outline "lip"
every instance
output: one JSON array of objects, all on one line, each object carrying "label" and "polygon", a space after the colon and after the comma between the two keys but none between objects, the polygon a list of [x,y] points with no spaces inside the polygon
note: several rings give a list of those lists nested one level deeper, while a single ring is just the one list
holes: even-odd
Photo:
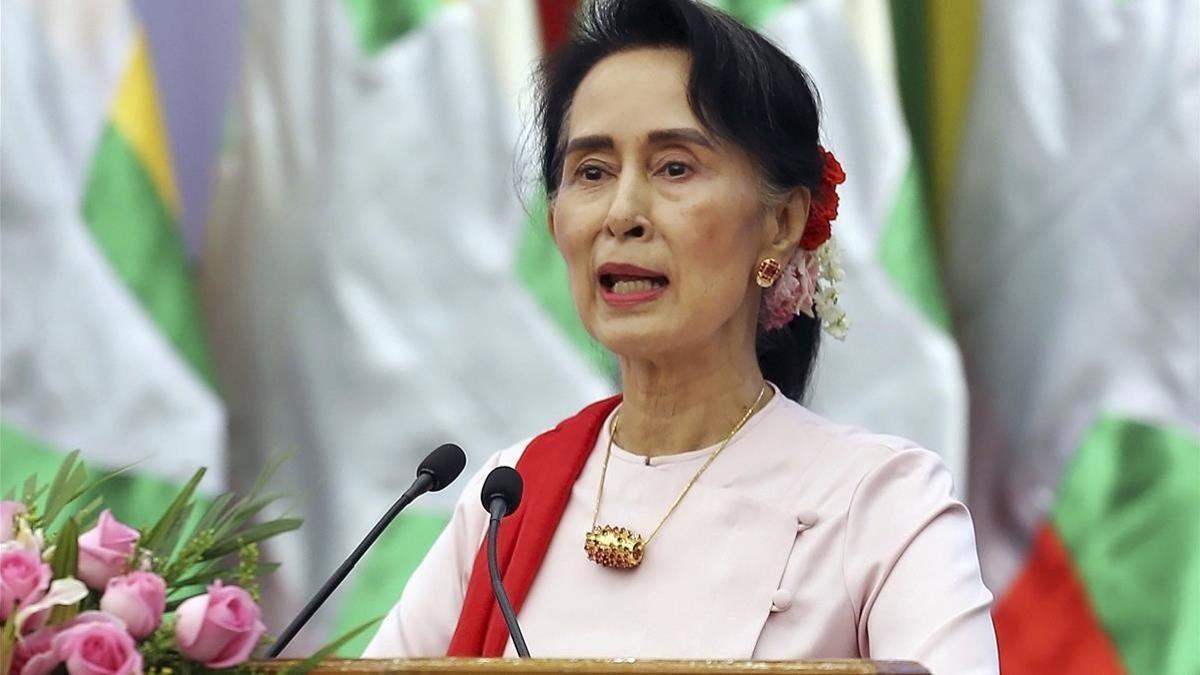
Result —
[{"label": "lip", "polygon": [[650,278],[657,277],[667,277],[667,275],[657,271],[648,269],[631,264],[610,262],[600,265],[596,271],[596,276],[609,275],[629,276]]},{"label": "lip", "polygon": [[[602,299],[611,306],[628,306],[640,304],[651,301],[663,294],[669,286],[669,279],[665,274],[657,271],[626,263],[604,263],[597,268],[596,273],[597,284]],[[611,275],[648,278],[661,277],[668,279],[668,284],[650,290],[636,293],[616,293],[598,281],[602,275]]]}]

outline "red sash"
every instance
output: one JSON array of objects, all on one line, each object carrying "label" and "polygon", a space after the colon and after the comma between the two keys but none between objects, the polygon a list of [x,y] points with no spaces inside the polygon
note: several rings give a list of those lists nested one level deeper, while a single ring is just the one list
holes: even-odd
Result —
[{"label": "red sash", "polygon": [[[523,498],[518,510],[504,520],[500,529],[497,550],[503,581],[515,612],[519,612],[538,572],[569,499],[573,486],[594,446],[603,422],[622,399],[616,396],[590,405],[555,428],[540,435],[530,442],[516,465],[524,481]],[[485,542],[479,546],[458,623],[448,649],[448,656],[477,657],[501,657],[508,641],[508,631],[491,589]]]}]

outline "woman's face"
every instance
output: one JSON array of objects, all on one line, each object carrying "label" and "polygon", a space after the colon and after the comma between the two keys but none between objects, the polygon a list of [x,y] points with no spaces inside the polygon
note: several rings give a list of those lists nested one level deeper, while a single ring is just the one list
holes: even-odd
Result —
[{"label": "woman's face", "polygon": [[550,229],[567,265],[573,296],[585,328],[605,347],[622,356],[650,357],[726,338],[753,342],[759,293],[752,281],[754,267],[770,250],[777,227],[761,203],[760,180],[750,160],[742,151],[708,133],[693,114],[687,99],[689,57],[681,49],[646,49],[629,50],[606,58],[593,67],[577,88],[563,134],[566,145],[559,189],[550,212]]}]

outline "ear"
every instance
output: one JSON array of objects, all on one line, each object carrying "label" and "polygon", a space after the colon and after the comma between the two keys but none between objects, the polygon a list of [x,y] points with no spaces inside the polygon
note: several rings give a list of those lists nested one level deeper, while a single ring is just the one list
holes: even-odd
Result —
[{"label": "ear", "polygon": [[557,243],[555,227],[554,204],[553,199],[547,203],[546,210],[546,218],[548,230],[552,240]]},{"label": "ear", "polygon": [[773,257],[786,264],[793,254],[804,233],[811,203],[811,191],[806,186],[793,189],[782,203],[774,207],[768,214],[767,231],[768,236],[764,246],[763,257]]}]

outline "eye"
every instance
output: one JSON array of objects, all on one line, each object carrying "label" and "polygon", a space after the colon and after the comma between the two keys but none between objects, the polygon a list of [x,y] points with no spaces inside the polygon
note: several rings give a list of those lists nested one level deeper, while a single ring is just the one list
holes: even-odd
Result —
[{"label": "eye", "polygon": [[690,166],[685,163],[677,161],[671,161],[663,165],[660,172],[671,178],[681,178],[690,174],[692,170]]},{"label": "eye", "polygon": [[596,166],[592,165],[585,165],[579,169],[578,174],[582,179],[589,182],[593,182],[601,180],[603,177],[603,170]]}]

